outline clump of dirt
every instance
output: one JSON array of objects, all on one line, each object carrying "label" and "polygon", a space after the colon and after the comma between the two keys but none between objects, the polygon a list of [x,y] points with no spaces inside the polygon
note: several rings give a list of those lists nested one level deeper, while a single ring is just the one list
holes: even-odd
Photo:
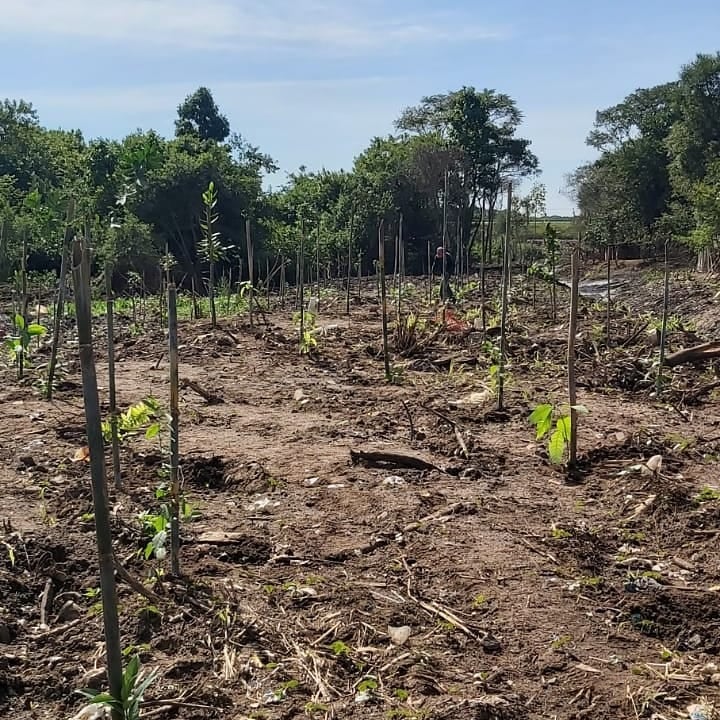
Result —
[{"label": "clump of dirt", "polygon": [[720,607],[693,592],[673,591],[660,588],[649,597],[640,599],[629,605],[626,613],[631,625],[641,633],[660,639],[672,649],[677,651],[704,652],[711,655],[720,655]]},{"label": "clump of dirt", "polygon": [[227,480],[226,463],[222,456],[216,455],[207,457],[203,456],[195,457],[184,457],[181,461],[181,465],[183,477],[186,484],[192,485],[209,489],[223,489],[227,484]]}]

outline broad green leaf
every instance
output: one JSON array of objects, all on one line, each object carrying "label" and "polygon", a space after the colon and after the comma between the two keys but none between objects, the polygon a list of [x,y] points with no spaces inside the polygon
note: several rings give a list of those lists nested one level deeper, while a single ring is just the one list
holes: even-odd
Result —
[{"label": "broad green leaf", "polygon": [[32,337],[40,336],[46,334],[47,330],[44,326],[39,324],[31,323],[27,329],[28,334]]},{"label": "broad green leaf", "polygon": [[571,426],[571,418],[569,415],[558,418],[556,426],[556,432],[561,433],[563,437],[566,442],[570,440]]},{"label": "broad green leaf", "polygon": [[528,421],[536,426],[536,439],[539,440],[543,438],[550,430],[552,425],[552,415],[553,407],[549,404],[544,404],[536,407],[531,414]]},{"label": "broad green leaf", "polygon": [[559,429],[552,433],[548,446],[548,449],[550,460],[553,464],[561,464],[563,460],[566,446],[566,440],[563,434]]},{"label": "broad green leaf", "polygon": [[146,439],[153,439],[159,434],[160,430],[160,423],[152,423],[147,429],[145,435]]},{"label": "broad green leaf", "polygon": [[17,329],[22,330],[25,328],[25,321],[22,315],[18,314],[16,314],[15,319],[15,325]]}]

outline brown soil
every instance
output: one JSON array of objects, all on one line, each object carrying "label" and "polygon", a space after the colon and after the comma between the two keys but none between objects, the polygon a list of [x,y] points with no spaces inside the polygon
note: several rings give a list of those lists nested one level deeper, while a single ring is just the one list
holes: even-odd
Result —
[{"label": "brown soil", "polygon": [[[629,309],[613,319],[613,350],[604,347],[604,308],[583,303],[578,365],[579,401],[590,410],[580,425],[578,469],[571,474],[550,465],[526,418],[537,402],[563,402],[567,299],[562,291],[558,322],[530,304],[530,288],[515,289],[509,338],[512,377],[506,391],[506,408],[449,403],[484,389],[491,363],[481,333],[438,333],[430,345],[395,361],[397,383],[384,383],[378,305],[370,293],[345,317],[342,298],[323,302],[321,324],[338,326],[321,337],[316,357],[298,357],[290,310],[276,310],[250,329],[245,318],[224,319],[216,332],[204,321],[180,323],[181,376],[224,400],[211,406],[188,386],[181,393],[181,454],[185,493],[201,516],[182,525],[182,578],[170,577],[169,563],[143,559],[147,540],[137,514],[157,508],[164,458],[158,439],[128,438],[122,448],[124,491],[110,490],[117,558],[145,583],[162,568],[152,587],[160,601],[153,604],[118,581],[123,646],[160,674],[146,694],[145,716],[167,718],[342,718],[491,719],[688,717],[688,704],[720,702],[720,605],[720,501],[704,488],[719,488],[720,417],[712,390],[695,398],[693,390],[715,379],[711,366],[676,369],[662,403],[653,399],[652,349],[638,312],[657,311],[658,278],[642,270],[627,270],[632,280],[621,299]],[[0,546],[0,715],[17,719],[70,717],[84,704],[76,689],[103,684],[104,648],[88,464],[72,460],[85,441],[84,415],[76,350],[65,348],[63,382],[51,404],[3,368],[0,395],[0,483],[4,529]],[[148,321],[145,334],[135,335],[120,322],[117,352],[118,401],[123,409],[151,394],[167,407],[168,375],[162,333]],[[715,315],[712,283],[676,277],[674,307],[699,329],[674,328],[672,347],[712,337],[701,331]],[[418,469],[351,460],[351,451],[408,453],[435,467]],[[106,357],[99,323],[97,359],[102,401],[106,402]],[[642,464],[657,453],[664,457],[660,473],[642,472]],[[394,627],[410,627],[410,637],[400,645]]]}]

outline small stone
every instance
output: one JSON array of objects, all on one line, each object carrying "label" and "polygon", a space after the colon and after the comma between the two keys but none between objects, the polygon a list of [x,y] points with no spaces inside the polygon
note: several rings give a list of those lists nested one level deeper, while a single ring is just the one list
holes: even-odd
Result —
[{"label": "small stone", "polygon": [[62,607],[58,613],[56,620],[58,623],[69,622],[78,618],[81,617],[83,611],[77,604],[72,601],[67,601]]},{"label": "small stone", "polygon": [[484,651],[488,653],[495,653],[500,651],[502,646],[500,642],[492,633],[488,633],[482,641],[482,646]]},{"label": "small stone", "polygon": [[408,626],[400,626],[396,627],[392,626],[388,626],[388,634],[392,642],[396,645],[404,645],[411,636],[412,632],[411,628]]}]

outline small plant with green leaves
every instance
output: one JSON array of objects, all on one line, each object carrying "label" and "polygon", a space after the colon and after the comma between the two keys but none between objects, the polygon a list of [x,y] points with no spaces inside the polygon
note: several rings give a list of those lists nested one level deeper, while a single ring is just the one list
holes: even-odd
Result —
[{"label": "small plant with green leaves", "polygon": [[[539,442],[548,437],[548,453],[551,463],[561,465],[566,458],[570,438],[571,422],[570,408],[557,410],[552,404],[541,404],[535,408],[529,417],[529,422],[536,427],[536,438]],[[578,405],[571,408],[581,414],[587,414],[587,410],[584,406]]]},{"label": "small plant with green leaves", "polygon": [[[317,351],[318,345],[318,331],[316,325],[316,315],[305,310],[302,324],[303,333],[300,342],[300,350],[301,354],[313,354]],[[294,323],[300,328],[301,318],[300,313],[295,313],[293,317]]]},{"label": "small plant with green leaves", "polygon": [[215,300],[215,282],[214,277],[216,264],[225,258],[230,246],[224,246],[220,240],[220,233],[214,230],[219,217],[216,211],[217,201],[217,191],[212,180],[202,195],[202,199],[204,207],[204,213],[201,221],[202,237],[198,245],[198,249],[201,255],[208,263],[208,291],[211,314],[211,320],[213,329],[217,328],[217,320]]},{"label": "small plant with green leaves", "polygon": [[17,368],[18,378],[23,378],[23,369],[27,366],[30,352],[30,347],[32,339],[44,335],[47,331],[43,325],[36,323],[27,323],[21,314],[16,314],[14,318],[14,333],[5,339],[5,345],[9,352],[9,356],[12,364]]},{"label": "small plant with green leaves", "polygon": [[93,703],[109,707],[124,720],[140,720],[140,706],[147,690],[157,677],[157,669],[145,674],[141,673],[139,656],[135,654],[129,662],[122,676],[121,697],[116,698],[106,692],[100,693],[89,690],[82,690],[78,691]]},{"label": "small plant with green leaves", "polygon": [[[163,483],[156,488],[155,494],[156,500],[160,501],[158,509],[154,511],[147,510],[139,514],[138,518],[147,540],[144,548],[140,551],[146,560],[153,558],[159,561],[164,560],[167,554],[167,544],[171,521],[170,495],[168,487]],[[199,514],[198,510],[188,502],[184,494],[180,499],[180,522],[189,522],[198,518]]]},{"label": "small plant with green leaves", "polygon": [[[118,417],[118,439],[122,441],[130,436],[138,434],[143,431],[147,440],[157,437],[162,428],[160,417],[161,409],[157,400],[152,397],[148,397],[131,406]],[[110,442],[112,435],[112,429],[110,420],[102,421],[102,431],[105,442]]]}]

